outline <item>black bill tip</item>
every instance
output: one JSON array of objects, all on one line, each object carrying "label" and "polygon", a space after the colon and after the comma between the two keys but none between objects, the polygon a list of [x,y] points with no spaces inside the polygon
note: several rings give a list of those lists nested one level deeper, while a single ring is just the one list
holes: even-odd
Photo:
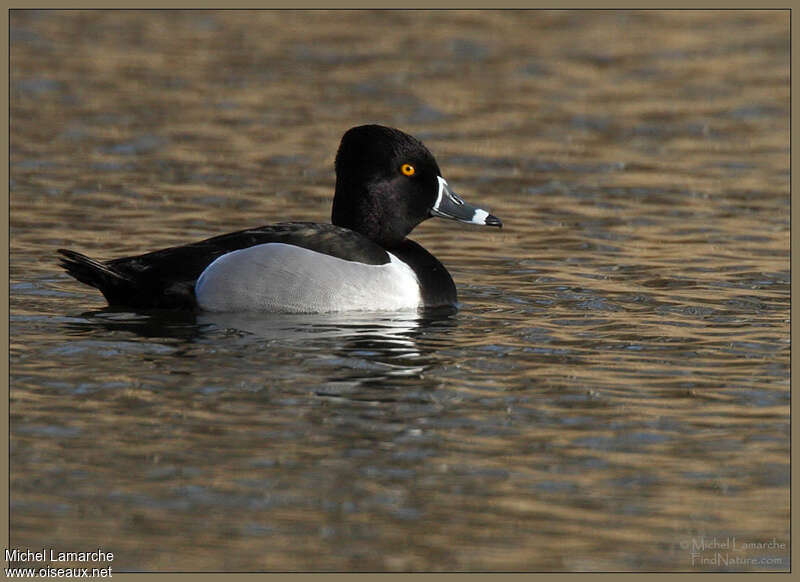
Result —
[{"label": "black bill tip", "polygon": [[493,215],[489,214],[485,219],[485,225],[495,227],[502,228],[503,224],[501,220],[497,217]]}]

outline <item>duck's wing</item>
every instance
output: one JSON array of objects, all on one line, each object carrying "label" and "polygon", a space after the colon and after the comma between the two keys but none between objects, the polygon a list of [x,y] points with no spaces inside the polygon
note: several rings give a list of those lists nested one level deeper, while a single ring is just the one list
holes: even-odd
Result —
[{"label": "duck's wing", "polygon": [[272,242],[279,242],[309,249],[339,258],[377,265],[388,263],[389,257],[385,250],[359,233],[330,224],[292,222],[282,223],[234,232],[189,244],[172,247],[136,256],[125,257],[101,262],[74,251],[59,248],[61,266],[74,278],[101,291],[110,305],[128,306],[143,308],[195,308],[194,288],[197,279],[209,264],[217,258],[232,251]]}]

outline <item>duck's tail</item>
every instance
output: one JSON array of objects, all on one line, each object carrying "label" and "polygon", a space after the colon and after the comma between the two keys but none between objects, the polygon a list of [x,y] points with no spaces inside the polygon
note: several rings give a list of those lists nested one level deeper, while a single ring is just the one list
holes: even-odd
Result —
[{"label": "duck's tail", "polygon": [[64,249],[56,250],[60,255],[60,266],[65,269],[67,273],[79,281],[100,290],[111,305],[115,303],[115,299],[119,296],[121,291],[129,287],[132,282],[129,278],[101,262],[75,251]]}]

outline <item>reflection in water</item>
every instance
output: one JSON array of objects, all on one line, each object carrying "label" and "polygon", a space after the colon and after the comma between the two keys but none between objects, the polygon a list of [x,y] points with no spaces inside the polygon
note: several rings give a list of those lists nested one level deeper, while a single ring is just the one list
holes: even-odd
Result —
[{"label": "reflection in water", "polygon": [[[267,353],[278,345],[282,349],[289,349],[293,346],[306,351],[325,355],[331,363],[333,356],[357,365],[344,366],[352,370],[348,376],[336,378],[339,385],[360,380],[374,387],[385,381],[402,377],[419,378],[433,361],[426,353],[431,351],[418,345],[417,338],[435,331],[440,338],[457,328],[456,309],[449,307],[416,311],[378,312],[356,312],[313,314],[217,313],[170,310],[136,310],[109,307],[93,312],[86,312],[63,325],[68,333],[81,336],[86,341],[107,337],[109,332],[122,332],[146,339],[179,340],[191,342],[214,342],[225,336],[240,336],[249,345],[259,345]],[[181,354],[181,345],[172,345]]]},{"label": "reflection in water", "polygon": [[328,338],[371,340],[393,342],[413,348],[414,344],[410,339],[414,331],[423,323],[431,321],[431,315],[426,316],[415,311],[386,312],[355,312],[316,314],[274,314],[252,313],[203,313],[198,315],[197,320],[199,324],[212,324],[218,328],[245,331],[268,340],[301,341]]},{"label": "reflection in water", "polygon": [[127,332],[143,338],[182,339],[190,340],[201,336],[205,331],[202,327],[198,327],[196,314],[191,311],[171,310],[131,311],[125,308],[107,307],[100,310],[82,313],[80,318],[70,322],[65,326],[68,331],[76,335],[85,336],[103,335],[108,332]]},{"label": "reflection in water", "polygon": [[418,344],[417,337],[434,328],[440,333],[443,329],[456,327],[455,308],[422,311],[333,313],[329,314],[200,314],[197,319],[199,324],[212,324],[219,330],[245,331],[271,344],[278,343],[285,349],[294,344],[306,351],[324,354],[328,360],[328,365],[348,369],[349,373],[345,375],[338,374],[336,382],[316,394],[330,396],[338,395],[335,386],[347,385],[351,392],[355,382],[377,386],[402,377],[420,378],[425,370],[433,361]]}]

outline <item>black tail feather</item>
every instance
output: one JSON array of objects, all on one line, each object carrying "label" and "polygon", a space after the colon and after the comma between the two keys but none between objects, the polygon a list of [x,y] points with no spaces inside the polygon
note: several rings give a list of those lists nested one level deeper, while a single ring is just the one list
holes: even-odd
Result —
[{"label": "black tail feather", "polygon": [[59,265],[65,269],[67,273],[79,281],[100,290],[109,302],[113,303],[121,290],[129,286],[131,282],[129,278],[111,268],[105,264],[80,253],[66,249],[58,249],[58,253],[62,255]]}]

